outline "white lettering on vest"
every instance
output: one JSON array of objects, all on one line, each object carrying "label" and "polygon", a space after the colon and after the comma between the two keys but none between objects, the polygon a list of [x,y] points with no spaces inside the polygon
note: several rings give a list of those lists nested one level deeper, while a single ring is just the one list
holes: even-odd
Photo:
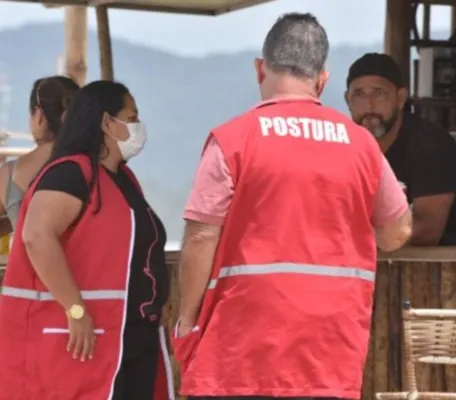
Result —
[{"label": "white lettering on vest", "polygon": [[269,136],[269,129],[273,126],[272,122],[270,118],[263,117],[259,117],[259,121],[261,129],[262,134],[263,138],[265,136]]},{"label": "white lettering on vest", "polygon": [[311,119],[307,118],[300,118],[299,121],[301,122],[303,131],[303,136],[305,139],[309,139],[310,137],[310,129]]},{"label": "white lettering on vest", "polygon": [[336,124],[337,134],[337,138],[339,143],[342,143],[349,144],[350,142],[348,134],[346,127],[343,123],[338,123]]},{"label": "white lettering on vest", "polygon": [[280,137],[290,136],[297,138],[311,139],[318,142],[322,141],[345,144],[350,144],[350,141],[345,123],[335,123],[331,121],[306,118],[290,117],[286,118],[282,117],[276,117],[272,118],[266,117],[259,117],[260,130],[263,137],[267,137],[274,134]]},{"label": "white lettering on vest", "polygon": [[312,135],[314,140],[317,141],[322,141],[324,138],[323,126],[322,121],[318,120],[312,120]]},{"label": "white lettering on vest", "polygon": [[275,117],[274,119],[273,117],[273,123],[274,133],[279,136],[286,136],[288,133],[288,127],[286,122],[284,118],[279,117]]},{"label": "white lettering on vest", "polygon": [[291,136],[296,137],[300,137],[301,135],[301,131],[299,126],[299,122],[298,118],[291,117],[287,119],[288,127],[288,132]]},{"label": "white lettering on vest", "polygon": [[337,142],[337,139],[335,125],[332,123],[328,121],[324,121],[324,125],[325,139],[327,141]]}]

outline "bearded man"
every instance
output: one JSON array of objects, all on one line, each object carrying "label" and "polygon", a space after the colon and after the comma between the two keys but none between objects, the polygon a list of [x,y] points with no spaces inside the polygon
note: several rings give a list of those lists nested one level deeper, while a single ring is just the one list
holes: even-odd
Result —
[{"label": "bearded man", "polygon": [[397,177],[403,186],[413,210],[413,229],[412,244],[425,246],[436,245],[456,245],[456,208],[455,204],[456,180],[456,143],[449,133],[440,127],[409,112],[407,105],[408,92],[403,82],[400,68],[392,58],[386,54],[368,53],[355,61],[349,69],[345,99],[354,121],[363,126],[374,135]]}]

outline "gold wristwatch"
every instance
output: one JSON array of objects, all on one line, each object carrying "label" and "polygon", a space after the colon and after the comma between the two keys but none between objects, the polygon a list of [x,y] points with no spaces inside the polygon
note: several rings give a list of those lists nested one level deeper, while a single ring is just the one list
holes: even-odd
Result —
[{"label": "gold wristwatch", "polygon": [[78,320],[82,319],[85,313],[84,307],[80,305],[76,304],[73,304],[66,312],[67,316],[72,319],[77,320]]}]

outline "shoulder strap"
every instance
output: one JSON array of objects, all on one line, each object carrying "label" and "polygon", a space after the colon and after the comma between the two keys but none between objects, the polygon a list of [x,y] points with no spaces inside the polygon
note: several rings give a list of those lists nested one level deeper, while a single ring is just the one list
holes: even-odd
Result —
[{"label": "shoulder strap", "polygon": [[144,194],[141,186],[138,180],[133,172],[126,164],[122,164],[120,168],[121,168],[132,181],[137,188],[140,192],[142,194]]},{"label": "shoulder strap", "polygon": [[6,208],[8,206],[11,192],[12,185],[13,181],[12,182],[13,176],[15,160],[11,160],[6,163],[6,164],[8,168],[8,177],[5,189],[5,203]]}]

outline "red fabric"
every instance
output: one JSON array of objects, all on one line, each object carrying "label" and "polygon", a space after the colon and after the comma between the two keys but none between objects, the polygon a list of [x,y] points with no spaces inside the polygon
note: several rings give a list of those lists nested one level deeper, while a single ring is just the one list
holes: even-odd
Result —
[{"label": "red fabric", "polygon": [[[44,333],[45,328],[67,329],[67,319],[60,305],[53,301],[36,301],[2,295],[0,302],[0,400],[92,400],[109,399],[116,373],[120,362],[125,308],[125,300],[86,300],[85,304],[94,321],[95,329],[103,329],[104,333],[98,336],[93,360],[82,363],[74,359],[65,351],[68,334]],[[63,247],[74,278],[79,288],[86,290],[127,290],[130,247],[133,226],[131,210],[113,181],[101,167],[99,173],[101,197],[110,201],[104,201],[100,212],[94,216],[97,191],[93,192],[88,208],[75,228],[67,232],[63,240]],[[21,235],[25,215],[36,184],[49,166],[41,174],[26,194],[18,219],[18,224],[5,275],[3,286],[15,288],[48,291],[37,276],[29,260]],[[69,160],[78,162],[88,180],[90,178],[91,168],[88,159],[82,155],[58,159],[53,165]],[[155,400],[168,400],[167,388],[157,384],[158,391]],[[161,367],[159,375],[164,373]]]},{"label": "red fabric", "polygon": [[[226,218],[214,263],[212,279],[217,278],[222,267],[245,266],[257,269],[258,275],[235,275],[219,279],[214,289],[207,289],[197,324],[200,329],[182,338],[173,338],[174,352],[181,366],[181,393],[185,395],[303,397],[359,398],[369,333],[374,282],[355,278],[297,273],[261,274],[262,266],[273,266],[277,263],[310,267],[315,272],[319,266],[360,269],[372,275],[376,267],[376,244],[370,219],[382,169],[381,153],[374,139],[345,116],[312,100],[289,99],[265,103],[212,131],[224,154],[235,186],[232,204]],[[279,117],[294,120],[298,118],[322,121],[322,125],[343,124],[347,131],[349,142],[305,137],[303,132],[291,131],[263,132],[260,125],[260,117],[272,119]],[[325,138],[333,138],[329,129]]]},{"label": "red fabric", "polygon": [[376,228],[381,227],[391,221],[394,221],[403,216],[409,207],[403,187],[399,183],[391,167],[385,157],[383,157],[383,166],[379,188],[376,194],[372,219],[373,224]]},{"label": "red fabric", "polygon": [[227,213],[230,207],[234,189],[233,181],[230,172],[219,145],[215,139],[212,137],[206,146],[197,169],[193,183],[192,189],[184,210],[184,219],[198,221],[206,224],[222,226]]}]

